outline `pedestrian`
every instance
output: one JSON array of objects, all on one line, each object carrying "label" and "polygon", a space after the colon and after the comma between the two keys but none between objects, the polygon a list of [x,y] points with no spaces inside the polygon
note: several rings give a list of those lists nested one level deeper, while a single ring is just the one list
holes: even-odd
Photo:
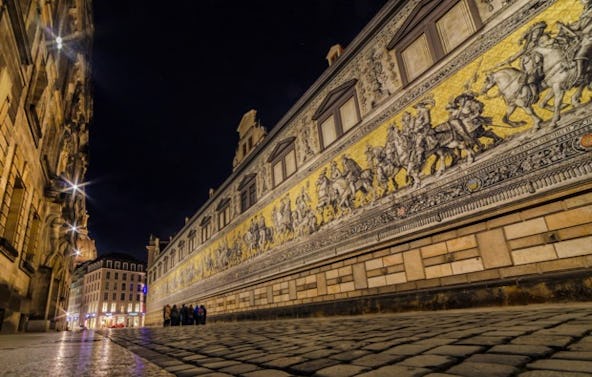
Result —
[{"label": "pedestrian", "polygon": [[171,310],[171,326],[178,326],[180,321],[179,315],[179,311],[176,305],[177,304],[174,304]]},{"label": "pedestrian", "polygon": [[192,304],[190,304],[187,310],[187,325],[194,325],[194,309]]},{"label": "pedestrian", "polygon": [[163,313],[164,327],[167,327],[171,325],[171,308],[169,304],[166,304],[164,308],[163,309]]},{"label": "pedestrian", "polygon": [[197,303],[196,306],[194,308],[194,323],[195,325],[199,325],[200,324],[199,313],[199,306]]},{"label": "pedestrian", "polygon": [[200,305],[199,308],[198,312],[198,316],[200,324],[205,325],[206,323],[206,317],[207,313],[206,309],[204,305]]},{"label": "pedestrian", "polygon": [[186,307],[183,303],[179,311],[180,320],[180,324],[183,325],[185,325],[186,317]]}]

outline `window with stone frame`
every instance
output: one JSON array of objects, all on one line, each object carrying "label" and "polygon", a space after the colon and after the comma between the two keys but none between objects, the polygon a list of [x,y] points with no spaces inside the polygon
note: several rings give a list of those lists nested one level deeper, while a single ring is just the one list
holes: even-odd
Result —
[{"label": "window with stone frame", "polygon": [[267,161],[270,163],[271,167],[273,182],[273,186],[276,187],[281,183],[294,174],[297,170],[297,163],[295,149],[295,137],[290,137],[279,142],[272,151]]},{"label": "window with stone frame", "polygon": [[474,0],[454,0],[450,1],[432,0],[425,0],[420,2],[405,22],[387,45],[388,51],[394,49],[403,85],[410,83],[452,51],[482,27],[482,23]]},{"label": "window with stone frame", "polygon": [[361,119],[357,97],[355,89],[356,79],[352,79],[329,92],[315,113],[312,118],[317,124],[320,143],[322,149],[326,149],[345,134],[352,129],[359,123]]},{"label": "window with stone frame", "polygon": [[16,247],[23,231],[24,226],[22,217],[24,204],[26,195],[26,191],[23,183],[21,179],[17,174],[15,169],[11,169],[6,190],[3,197],[2,206],[0,210],[0,217],[4,223],[4,227],[0,241],[0,250],[12,260],[19,256],[19,252]]},{"label": "window with stone frame", "polygon": [[211,217],[209,216],[205,216],[200,223],[201,235],[201,242],[204,243],[211,238]]},{"label": "window with stone frame", "polygon": [[242,180],[238,187],[240,194],[240,207],[241,213],[245,212],[249,208],[256,203],[257,199],[256,186],[256,174],[247,174]]},{"label": "window with stone frame", "polygon": [[226,198],[221,200],[216,208],[218,220],[218,230],[220,230],[230,223],[230,198]]},{"label": "window with stone frame", "polygon": [[40,219],[38,214],[36,210],[31,209],[29,214],[29,218],[26,229],[25,234],[25,238],[23,246],[23,250],[24,252],[22,256],[23,262],[26,268],[31,273],[34,268],[33,264],[36,252],[38,248],[40,228]]},{"label": "window with stone frame", "polygon": [[188,245],[189,253],[191,253],[195,250],[197,246],[196,241],[196,233],[197,233],[195,229],[191,229],[189,232],[187,237],[188,241]]}]

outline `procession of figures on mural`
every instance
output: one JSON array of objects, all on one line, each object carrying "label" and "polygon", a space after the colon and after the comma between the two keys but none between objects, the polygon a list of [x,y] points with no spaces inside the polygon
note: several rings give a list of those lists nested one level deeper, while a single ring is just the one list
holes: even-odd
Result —
[{"label": "procession of figures on mural", "polygon": [[[172,283],[173,286],[188,283],[195,276],[208,276],[296,238],[317,232],[325,225],[404,187],[420,187],[424,177],[441,174],[447,169],[461,162],[472,163],[479,154],[500,144],[505,140],[494,131],[495,127],[523,127],[527,122],[510,119],[518,107],[532,118],[532,130],[538,130],[544,122],[535,107],[547,109],[553,113],[547,127],[555,127],[567,105],[563,100],[567,90],[575,89],[570,102],[574,108],[580,105],[583,90],[590,87],[592,78],[589,61],[592,50],[592,5],[584,0],[585,8],[577,21],[571,24],[557,23],[557,30],[554,36],[544,21],[533,23],[519,40],[520,50],[484,73],[483,86],[478,93],[472,91],[470,85],[446,104],[447,120],[438,124],[432,123],[432,110],[441,105],[428,95],[413,105],[413,113],[407,111],[402,114],[401,124],[392,123],[387,126],[386,138],[382,145],[366,144],[364,152],[366,163],[355,160],[350,154],[343,154],[321,170],[313,185],[306,181],[293,201],[289,194],[285,194],[271,210],[270,219],[261,214],[254,215],[244,233],[236,231],[231,241],[224,239],[213,252],[205,253],[202,262]],[[491,117],[485,115],[487,108],[483,100],[491,99],[495,87],[507,106],[502,122],[506,125],[496,125]],[[530,165],[541,162],[526,161],[514,168],[503,166],[479,183],[465,188],[469,190],[494,182],[517,171],[527,171]],[[438,202],[438,196],[416,201],[422,208]],[[450,191],[440,193],[448,197],[457,197],[464,188],[460,185]],[[316,195],[316,205],[310,197],[311,189]]]}]

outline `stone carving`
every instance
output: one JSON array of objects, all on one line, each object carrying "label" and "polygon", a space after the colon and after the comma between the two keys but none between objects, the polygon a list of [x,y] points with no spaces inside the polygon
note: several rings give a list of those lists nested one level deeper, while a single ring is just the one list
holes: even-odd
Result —
[{"label": "stone carving", "polygon": [[302,162],[303,164],[308,160],[312,158],[316,154],[311,144],[311,134],[310,127],[307,123],[306,118],[303,118],[300,123],[300,129],[303,135],[299,139],[301,144],[301,148]]}]

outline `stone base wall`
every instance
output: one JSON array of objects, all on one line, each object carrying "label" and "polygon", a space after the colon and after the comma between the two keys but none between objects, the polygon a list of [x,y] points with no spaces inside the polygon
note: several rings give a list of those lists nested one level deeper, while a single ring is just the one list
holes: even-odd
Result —
[{"label": "stone base wall", "polygon": [[[207,305],[209,317],[230,318],[264,318],[289,315],[342,314],[348,306],[353,313],[488,305],[518,304],[562,300],[592,300],[592,183],[548,195],[545,199],[527,201],[499,210],[492,216],[467,223],[432,229],[400,239],[396,243],[379,245],[317,264],[306,265],[299,271],[210,297],[199,303]],[[147,324],[160,324],[159,314],[152,312],[147,319]]]}]

